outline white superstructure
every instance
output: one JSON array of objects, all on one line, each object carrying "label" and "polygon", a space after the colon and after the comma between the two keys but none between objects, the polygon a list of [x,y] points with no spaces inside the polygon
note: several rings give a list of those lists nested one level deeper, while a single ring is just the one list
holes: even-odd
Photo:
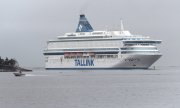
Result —
[{"label": "white superstructure", "polygon": [[153,40],[148,37],[149,36],[132,35],[129,31],[125,31],[121,21],[121,30],[117,31],[94,31],[93,29],[85,17],[85,15],[80,15],[80,19],[76,32],[71,33],[67,33],[63,36],[58,36],[58,40],[49,40],[47,43],[47,48],[44,52],[45,60],[45,68],[48,69],[82,69],[82,68],[86,69],[90,69],[113,68],[144,68],[144,69],[149,67],[157,60],[161,57],[161,55],[156,46],[156,45],[161,43],[161,40]]}]

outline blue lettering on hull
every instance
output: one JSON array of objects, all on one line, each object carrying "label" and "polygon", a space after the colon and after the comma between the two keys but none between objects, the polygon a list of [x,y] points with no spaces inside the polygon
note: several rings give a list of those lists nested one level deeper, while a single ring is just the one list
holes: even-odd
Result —
[{"label": "blue lettering on hull", "polygon": [[75,62],[75,66],[94,66],[94,59],[76,59],[74,60]]}]

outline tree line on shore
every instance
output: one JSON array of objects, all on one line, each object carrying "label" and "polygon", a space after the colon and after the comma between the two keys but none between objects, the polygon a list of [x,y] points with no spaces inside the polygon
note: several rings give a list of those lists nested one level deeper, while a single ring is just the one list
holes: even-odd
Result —
[{"label": "tree line on shore", "polygon": [[12,59],[7,58],[7,57],[4,59],[3,60],[0,56],[0,68],[7,67],[15,67],[13,68],[18,67],[18,62],[16,60],[11,58]]}]

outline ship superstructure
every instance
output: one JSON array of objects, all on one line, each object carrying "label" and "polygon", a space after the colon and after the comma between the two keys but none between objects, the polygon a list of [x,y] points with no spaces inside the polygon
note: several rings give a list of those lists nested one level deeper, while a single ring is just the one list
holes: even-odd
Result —
[{"label": "ship superstructure", "polygon": [[130,69],[141,68],[146,69],[150,67],[153,63],[161,57],[161,54],[157,48],[156,45],[161,43],[161,40],[153,40],[149,38],[151,37],[138,35],[133,35],[128,31],[125,30],[121,21],[121,30],[117,31],[95,31],[89,23],[85,16],[83,13],[80,17],[79,23],[76,32],[70,33],[66,33],[62,36],[58,36],[58,40],[49,40],[47,43],[47,49],[44,50],[45,62],[45,68],[48,69],[100,69],[104,68],[115,69],[113,68],[121,69],[125,68]]}]

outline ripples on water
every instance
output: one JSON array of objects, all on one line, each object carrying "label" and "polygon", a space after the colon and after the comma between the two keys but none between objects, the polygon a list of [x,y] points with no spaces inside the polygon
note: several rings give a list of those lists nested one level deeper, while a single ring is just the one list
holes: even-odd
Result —
[{"label": "ripples on water", "polygon": [[36,69],[31,72],[27,72],[25,76],[21,77],[14,77],[12,73],[0,73],[0,108],[180,108],[180,67],[157,67],[156,70],[151,69],[147,70],[63,70],[49,71]]}]

